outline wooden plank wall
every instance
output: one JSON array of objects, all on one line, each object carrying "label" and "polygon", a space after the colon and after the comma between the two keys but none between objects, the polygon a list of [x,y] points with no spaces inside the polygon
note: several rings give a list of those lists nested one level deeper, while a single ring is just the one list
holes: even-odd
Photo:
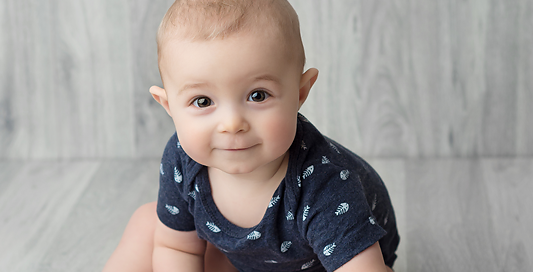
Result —
[{"label": "wooden plank wall", "polygon": [[[424,157],[533,156],[533,107],[533,2],[529,0],[490,1],[486,0],[407,1],[313,0],[291,0],[300,17],[309,66],[320,69],[319,80],[302,112],[326,134],[346,145],[365,157]],[[173,130],[169,117],[152,99],[148,92],[149,86],[160,83],[157,67],[154,36],[160,19],[172,0],[42,0],[2,0],[0,4],[0,159],[72,158],[129,158],[158,157],[166,140]]]}]

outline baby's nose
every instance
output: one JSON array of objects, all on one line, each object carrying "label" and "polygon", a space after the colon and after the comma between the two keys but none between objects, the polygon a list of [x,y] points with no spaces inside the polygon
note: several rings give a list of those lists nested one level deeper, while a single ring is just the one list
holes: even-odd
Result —
[{"label": "baby's nose", "polygon": [[248,122],[246,118],[243,113],[242,113],[237,110],[230,110],[226,113],[221,115],[221,119],[219,125],[219,132],[233,133],[244,132],[248,131],[250,127]]}]

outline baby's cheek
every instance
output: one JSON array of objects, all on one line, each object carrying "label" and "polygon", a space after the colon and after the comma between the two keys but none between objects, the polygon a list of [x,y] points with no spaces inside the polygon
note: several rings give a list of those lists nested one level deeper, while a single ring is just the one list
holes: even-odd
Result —
[{"label": "baby's cheek", "polygon": [[292,120],[291,118],[279,118],[279,119],[271,121],[265,124],[265,130],[268,134],[269,138],[277,148],[288,149],[293,142],[296,131],[296,119]]},{"label": "baby's cheek", "polygon": [[180,141],[181,147],[192,159],[204,165],[206,159],[208,159],[210,142],[207,136],[208,134],[195,126],[179,125],[181,126],[176,126],[178,137]]}]

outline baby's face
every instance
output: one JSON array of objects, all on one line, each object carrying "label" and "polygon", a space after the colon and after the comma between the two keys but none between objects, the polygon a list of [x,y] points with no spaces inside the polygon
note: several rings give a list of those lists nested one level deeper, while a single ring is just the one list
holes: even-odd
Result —
[{"label": "baby's face", "polygon": [[228,38],[209,41],[171,41],[165,46],[161,63],[161,69],[169,106],[169,112],[173,119],[181,145],[188,155],[200,164],[216,168],[231,174],[251,173],[273,163],[280,163],[293,141],[296,131],[297,113],[305,97],[301,97],[299,92],[302,68],[293,61],[288,61],[286,51],[281,44],[273,39],[267,39],[261,35],[237,34]]}]

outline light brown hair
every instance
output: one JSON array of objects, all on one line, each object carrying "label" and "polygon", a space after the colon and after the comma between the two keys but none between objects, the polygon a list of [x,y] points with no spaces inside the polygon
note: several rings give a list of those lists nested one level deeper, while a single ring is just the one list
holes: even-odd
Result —
[{"label": "light brown hair", "polygon": [[262,33],[279,39],[292,57],[303,67],[305,63],[305,55],[301,38],[298,17],[295,11],[287,0],[176,0],[166,13],[160,25],[157,35],[157,39],[159,60],[161,60],[163,47],[170,40],[176,38],[194,41],[206,41],[226,38],[238,33]]}]

